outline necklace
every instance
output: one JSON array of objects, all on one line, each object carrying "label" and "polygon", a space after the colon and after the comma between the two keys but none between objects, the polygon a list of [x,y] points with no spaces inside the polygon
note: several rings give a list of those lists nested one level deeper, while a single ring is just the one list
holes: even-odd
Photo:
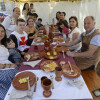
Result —
[{"label": "necklace", "polygon": [[29,27],[29,33],[33,33],[34,29],[33,31],[33,27]]}]

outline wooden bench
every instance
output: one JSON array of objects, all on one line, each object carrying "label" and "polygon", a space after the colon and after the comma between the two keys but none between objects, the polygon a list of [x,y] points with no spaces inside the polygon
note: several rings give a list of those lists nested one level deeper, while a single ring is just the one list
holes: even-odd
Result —
[{"label": "wooden bench", "polygon": [[87,71],[82,71],[82,75],[87,86],[90,92],[94,99],[95,100],[100,100],[100,97],[96,97],[92,92],[93,90],[98,89],[100,88],[100,77],[96,74],[94,70],[85,70]]}]

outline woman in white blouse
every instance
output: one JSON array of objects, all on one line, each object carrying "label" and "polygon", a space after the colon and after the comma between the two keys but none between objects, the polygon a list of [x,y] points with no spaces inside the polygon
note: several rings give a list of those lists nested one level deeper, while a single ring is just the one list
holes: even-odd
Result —
[{"label": "woman in white blouse", "polygon": [[[69,34],[68,35],[68,39],[69,41],[68,42],[75,40],[77,37],[78,39],[78,37],[81,33],[80,29],[78,27],[78,21],[76,16],[71,16],[69,19],[69,23],[70,29],[71,29]],[[75,45],[71,47],[70,46],[71,51],[77,52],[76,51],[80,50],[81,46],[81,43]]]},{"label": "woman in white blouse", "polygon": [[20,15],[20,9],[17,7],[13,9],[13,15],[11,16],[7,16],[4,20],[2,24],[5,28],[6,30],[7,37],[9,37],[12,32],[16,30],[16,22]]},{"label": "woman in white blouse", "polygon": [[15,69],[18,67],[14,64],[13,64],[8,60],[9,54],[8,50],[5,46],[6,36],[6,32],[4,27],[0,24],[0,100],[4,100],[4,98],[8,90],[15,75],[18,70],[19,69]]}]

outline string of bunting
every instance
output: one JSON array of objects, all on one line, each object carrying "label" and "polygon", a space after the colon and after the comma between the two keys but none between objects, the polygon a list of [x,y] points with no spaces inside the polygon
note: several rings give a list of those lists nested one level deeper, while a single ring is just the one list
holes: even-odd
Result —
[{"label": "string of bunting", "polygon": [[[13,1],[14,2],[64,2],[62,1],[67,2],[72,2],[83,1],[81,0],[10,0],[11,5]],[[8,0],[3,0],[4,3],[8,2],[6,1]],[[90,1],[92,0],[87,0]]]}]

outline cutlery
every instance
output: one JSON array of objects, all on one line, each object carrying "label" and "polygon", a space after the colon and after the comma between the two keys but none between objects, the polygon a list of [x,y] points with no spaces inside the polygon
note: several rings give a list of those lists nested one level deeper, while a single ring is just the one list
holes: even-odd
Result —
[{"label": "cutlery", "polygon": [[61,61],[60,64],[60,66],[62,66],[66,64],[66,62],[65,61]]},{"label": "cutlery", "polygon": [[58,43],[56,43],[56,45],[52,48],[55,48],[56,49],[58,45]]},{"label": "cutlery", "polygon": [[63,59],[64,57],[65,59],[64,50],[62,50],[63,55]]},{"label": "cutlery", "polygon": [[69,60],[68,62],[69,66],[71,70],[71,73],[74,73],[74,69],[73,71],[72,67]]},{"label": "cutlery", "polygon": [[31,91],[31,89],[29,81],[29,76],[27,77],[28,85],[28,90]]},{"label": "cutlery", "polygon": [[50,75],[52,82],[52,89],[54,89],[53,79],[53,75]]},{"label": "cutlery", "polygon": [[38,76],[36,79],[34,90],[34,92],[36,92],[37,84],[38,79],[39,80]]}]

